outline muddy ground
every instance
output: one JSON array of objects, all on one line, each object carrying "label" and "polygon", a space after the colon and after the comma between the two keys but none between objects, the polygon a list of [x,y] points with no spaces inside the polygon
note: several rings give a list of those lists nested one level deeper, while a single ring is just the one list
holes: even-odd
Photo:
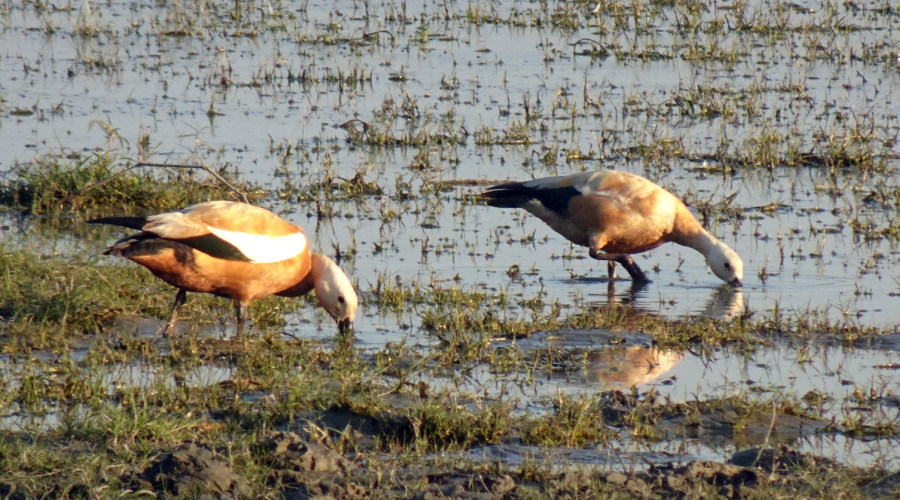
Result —
[{"label": "muddy ground", "polygon": [[[693,461],[683,465],[645,466],[638,471],[611,471],[596,467],[569,467],[559,471],[512,470],[493,463],[474,464],[449,458],[437,467],[432,460],[408,463],[384,449],[386,443],[408,443],[415,439],[415,431],[409,420],[397,415],[367,416],[340,407],[309,413],[295,425],[283,424],[294,431],[264,431],[249,452],[267,468],[263,490],[252,488],[240,469],[229,464],[233,449],[206,445],[203,438],[165,446],[150,453],[151,458],[145,468],[124,471],[107,479],[127,493],[172,498],[251,498],[264,493],[288,499],[425,499],[584,498],[598,495],[625,498],[697,498],[717,495],[730,498],[750,498],[772,494],[789,496],[816,486],[809,476],[820,474],[822,478],[856,477],[855,484],[841,486],[863,496],[891,497],[900,485],[900,474],[879,477],[842,466],[830,460],[791,451],[789,446],[753,447],[734,454],[728,462]],[[704,432],[714,436],[732,436],[738,433],[766,433],[770,423],[754,420],[739,432],[730,423],[732,410],[724,409],[704,416],[703,421],[686,424],[667,420],[666,427],[685,432]],[[90,498],[94,496],[87,485],[78,484],[75,477],[58,477],[50,479],[58,485],[51,497]],[[99,452],[90,443],[74,441],[62,444],[72,454]],[[13,484],[0,484],[3,498],[18,499],[30,498]],[[332,433],[340,433],[352,452],[338,453],[331,438]],[[779,426],[783,432],[798,433],[801,426],[795,418],[789,426]],[[611,405],[609,424],[615,424],[616,405]],[[384,476],[384,468],[371,466],[378,463],[390,467],[389,477]],[[504,440],[513,444],[517,439],[514,432]],[[620,393],[609,400],[625,398]]]}]

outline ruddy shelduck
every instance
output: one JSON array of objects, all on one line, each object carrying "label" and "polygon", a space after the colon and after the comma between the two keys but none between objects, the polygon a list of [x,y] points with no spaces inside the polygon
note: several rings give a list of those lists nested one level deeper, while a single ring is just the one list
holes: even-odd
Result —
[{"label": "ruddy shelduck", "polygon": [[591,258],[609,261],[610,278],[614,278],[615,262],[621,263],[636,284],[650,281],[630,255],[653,249],[666,242],[673,242],[696,250],[705,256],[708,266],[717,277],[734,286],[742,286],[743,264],[737,253],[708,233],[691,213],[682,201],[650,180],[634,174],[618,171],[598,171],[494,185],[481,194],[490,206],[504,208],[522,208],[541,219],[557,232],[575,244],[588,247]]},{"label": "ruddy shelduck", "polygon": [[265,209],[244,203],[225,201],[211,201],[190,206],[180,211],[144,217],[107,217],[90,220],[89,223],[117,225],[141,231],[118,241],[106,250],[103,254],[124,257],[149,269],[154,275],[178,289],[169,320],[162,329],[164,334],[173,327],[188,292],[203,292],[234,300],[237,317],[237,336],[242,335],[249,303],[254,299],[269,296],[300,297],[314,289],[322,307],[336,320],[340,334],[351,332],[358,299],[350,280],[336,263],[324,255],[312,253],[303,230]]}]

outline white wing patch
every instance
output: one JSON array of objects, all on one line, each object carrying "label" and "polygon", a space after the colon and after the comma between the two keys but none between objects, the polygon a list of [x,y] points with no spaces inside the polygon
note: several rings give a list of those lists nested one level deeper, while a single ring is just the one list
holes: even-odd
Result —
[{"label": "white wing patch", "polygon": [[284,236],[276,237],[231,231],[208,226],[210,232],[221,239],[233,245],[253,263],[272,263],[295,257],[301,253],[307,246],[307,240],[304,234],[300,232]]},{"label": "white wing patch", "polygon": [[571,186],[582,194],[587,195],[591,194],[595,192],[590,182],[589,183],[590,179],[586,179],[586,182],[585,182]]},{"label": "white wing patch", "polygon": [[597,194],[603,194],[611,196],[618,194],[617,190],[600,190],[596,188],[601,185],[604,179],[608,175],[615,174],[615,172],[594,172],[592,173],[582,174],[582,177],[578,183],[572,186],[584,195]]}]

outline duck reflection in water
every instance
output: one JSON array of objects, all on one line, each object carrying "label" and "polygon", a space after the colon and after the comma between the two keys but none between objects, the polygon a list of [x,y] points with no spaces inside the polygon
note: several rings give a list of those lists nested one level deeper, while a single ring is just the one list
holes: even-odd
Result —
[{"label": "duck reflection in water", "polygon": [[584,366],[579,371],[579,376],[584,383],[602,385],[610,390],[617,389],[627,389],[654,381],[670,370],[684,358],[684,353],[659,349],[654,347],[634,346],[625,348],[617,348],[598,350],[587,353]]},{"label": "duck reflection in water", "polygon": [[721,320],[731,320],[741,316],[745,313],[746,307],[743,293],[741,289],[728,286],[721,286],[714,289],[713,293],[704,310],[703,314],[708,317]]},{"label": "duck reflection in water", "polygon": [[[615,348],[598,350],[587,353],[584,365],[579,371],[579,376],[584,383],[600,384],[609,389],[625,389],[649,383],[662,377],[684,358],[684,353],[643,346],[633,346],[625,348]],[[738,317],[745,312],[745,304],[742,290],[727,285],[715,288],[701,315],[726,321]],[[614,282],[609,282],[609,304],[630,302],[633,306],[644,285],[636,284],[630,287],[627,297],[616,295]]]},{"label": "duck reflection in water", "polygon": [[[742,289],[724,285],[713,289],[710,297],[702,310],[698,314],[702,316],[720,320],[731,320],[745,314],[746,306]],[[647,293],[648,289],[647,283],[633,282],[625,289],[620,290],[616,285],[616,281],[610,280],[607,285],[606,304],[610,306],[618,305],[630,307],[639,312],[651,313],[651,303]]]}]

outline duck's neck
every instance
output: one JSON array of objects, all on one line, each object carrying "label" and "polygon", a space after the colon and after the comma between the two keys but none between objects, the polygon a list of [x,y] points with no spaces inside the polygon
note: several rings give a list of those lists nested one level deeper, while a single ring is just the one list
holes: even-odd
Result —
[{"label": "duck's neck", "polygon": [[316,269],[315,260],[313,258],[310,269],[306,272],[304,276],[298,276],[299,280],[296,284],[283,291],[276,294],[276,295],[286,297],[300,297],[305,295],[314,289]]},{"label": "duck's neck", "polygon": [[676,243],[693,249],[706,256],[719,244],[718,240],[703,228],[693,215],[685,209],[685,213],[680,214],[676,219],[674,228],[670,240]]},{"label": "duck's neck", "polygon": [[705,256],[708,256],[712,250],[718,246],[720,242],[708,232],[701,228],[698,232],[684,239],[683,245],[694,249]]}]

